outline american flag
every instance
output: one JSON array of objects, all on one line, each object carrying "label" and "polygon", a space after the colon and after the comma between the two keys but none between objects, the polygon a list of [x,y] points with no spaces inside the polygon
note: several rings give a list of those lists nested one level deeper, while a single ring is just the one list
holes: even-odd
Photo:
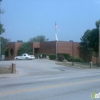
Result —
[{"label": "american flag", "polygon": [[58,27],[55,21],[55,29],[56,31]]},{"label": "american flag", "polygon": [[55,31],[56,41],[58,41],[57,32],[58,27],[55,21]]}]

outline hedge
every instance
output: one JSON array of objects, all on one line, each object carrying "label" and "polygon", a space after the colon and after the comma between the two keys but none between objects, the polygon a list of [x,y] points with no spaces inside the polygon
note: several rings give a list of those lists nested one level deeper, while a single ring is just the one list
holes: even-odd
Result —
[{"label": "hedge", "polygon": [[56,55],[54,54],[50,55],[49,56],[50,61],[51,60],[55,60],[56,59]]}]

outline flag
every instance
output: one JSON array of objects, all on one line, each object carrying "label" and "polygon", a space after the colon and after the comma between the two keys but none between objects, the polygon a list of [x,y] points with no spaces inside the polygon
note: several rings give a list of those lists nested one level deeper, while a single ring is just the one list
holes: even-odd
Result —
[{"label": "flag", "polygon": [[56,41],[58,41],[57,30],[58,27],[55,21],[55,33]]},{"label": "flag", "polygon": [[55,33],[56,41],[58,41],[58,38],[57,33]]}]

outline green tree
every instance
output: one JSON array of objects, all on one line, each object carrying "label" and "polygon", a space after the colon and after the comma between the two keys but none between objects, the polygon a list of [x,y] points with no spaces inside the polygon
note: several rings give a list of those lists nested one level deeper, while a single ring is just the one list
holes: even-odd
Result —
[{"label": "green tree", "polygon": [[49,40],[50,39],[46,39],[46,37],[42,35],[39,35],[33,38],[31,38],[30,37],[29,42],[44,42]]},{"label": "green tree", "polygon": [[95,26],[96,24],[96,28],[99,28],[100,22],[100,18],[97,22],[96,20]]},{"label": "green tree", "polygon": [[2,48],[6,46],[7,44],[11,42],[9,39],[2,37],[1,36],[1,40]]},{"label": "green tree", "polygon": [[[82,38],[81,38],[81,42],[80,42],[80,51],[82,51],[80,52],[81,54],[83,54],[83,57],[86,56],[91,58],[92,57],[93,51],[96,56],[98,55],[98,51],[99,51],[99,44],[98,44],[99,43],[99,24],[100,24],[100,20],[96,21],[95,25],[96,25],[96,28],[92,29],[92,30],[88,30],[84,33],[84,35],[82,36]],[[82,53],[81,52],[82,52]],[[83,53],[84,52],[84,53]]]},{"label": "green tree", "polygon": [[23,43],[19,49],[18,51],[18,55],[20,55],[24,53],[32,54],[32,46],[27,42],[25,43]]},{"label": "green tree", "polygon": [[23,40],[17,40],[17,42],[23,42]]},{"label": "green tree", "polygon": [[84,61],[88,61],[86,62],[91,61],[92,57],[93,50],[89,45],[89,38],[91,34],[91,30],[87,30],[84,34],[81,39],[79,50],[80,50],[80,56],[83,60],[84,58]]},{"label": "green tree", "polygon": [[99,29],[97,27],[95,30],[94,28],[91,32],[90,36],[88,38],[89,43],[89,47],[93,49],[94,52],[98,53],[99,49]]},{"label": "green tree", "polygon": [[[8,42],[9,40],[2,37],[1,38],[1,46],[0,44],[1,48],[1,53],[4,54],[6,53],[3,51],[8,51],[4,49],[4,47]],[[0,35],[5,32],[5,29],[3,28],[3,24],[0,24]],[[0,11],[0,13],[1,13],[1,12]]]},{"label": "green tree", "polygon": [[6,56],[4,57],[8,57],[9,50],[6,46],[6,48],[3,48],[2,53],[4,55]]},{"label": "green tree", "polygon": [[96,54],[97,55],[99,51],[99,28],[100,20],[98,20],[97,22],[96,20],[95,26],[96,24],[96,28],[92,29],[91,32],[91,33],[88,39],[89,41],[89,47],[91,47]]},{"label": "green tree", "polygon": [[2,54],[4,54],[7,58],[8,54],[8,47],[7,49],[6,45],[11,42],[9,39],[2,37],[1,38],[1,43],[2,51],[1,49]]},{"label": "green tree", "polygon": [[0,35],[5,32],[5,29],[3,28],[3,24],[0,24]]}]

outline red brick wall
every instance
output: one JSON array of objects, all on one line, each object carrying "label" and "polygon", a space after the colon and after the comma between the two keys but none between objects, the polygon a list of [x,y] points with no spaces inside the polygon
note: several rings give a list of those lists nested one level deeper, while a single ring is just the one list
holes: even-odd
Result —
[{"label": "red brick wall", "polygon": [[19,55],[17,54],[19,47],[24,43],[20,42],[16,42],[15,45],[15,56]]},{"label": "red brick wall", "polygon": [[40,48],[39,53],[51,54],[55,54],[56,52],[56,42],[54,41],[50,41],[52,42],[41,42],[40,44]]},{"label": "red brick wall", "polygon": [[57,44],[57,50],[58,48],[57,52],[60,53],[65,53],[66,54],[67,53],[71,55],[72,56],[73,56],[73,52],[75,57],[79,57],[79,53],[78,46],[79,48],[79,43],[73,42],[66,42],[60,41],[62,42],[58,41]]},{"label": "red brick wall", "polygon": [[79,57],[79,43],[75,42],[74,43],[74,55],[75,57]]},{"label": "red brick wall", "polygon": [[[75,42],[74,41],[72,45],[72,42],[58,41],[57,42],[57,53],[58,53],[62,54],[60,53],[65,53],[66,54],[67,53],[71,55],[73,55],[72,51],[73,49],[74,55],[75,57],[79,57],[79,53],[78,46],[79,48],[79,43]],[[50,42],[46,42],[40,43],[40,49],[39,53],[53,54],[55,54],[56,52],[56,41],[52,41]],[[72,46],[73,46],[73,47],[72,48]]]},{"label": "red brick wall", "polygon": [[32,52],[34,55],[34,49],[36,48],[40,48],[40,42],[33,42],[31,43],[30,43],[32,47]]},{"label": "red brick wall", "polygon": [[[67,53],[71,55],[73,55],[72,50],[74,50],[74,55],[75,57],[79,57],[79,50],[78,49],[79,43],[74,42],[72,45],[72,42],[58,41],[57,42],[57,53],[61,53],[59,54],[63,53]],[[39,43],[39,42],[30,43],[31,47],[32,45],[33,50],[32,51],[34,55],[34,50],[35,48],[39,48],[39,52],[37,53],[41,53],[44,54],[42,53],[47,54],[55,54],[56,52],[56,41],[51,41],[47,42],[43,42]],[[10,51],[11,47],[14,51],[14,55],[12,57],[10,54],[9,52],[9,57],[6,59],[13,59],[16,55],[17,57],[17,53],[18,49],[22,44],[21,42],[13,42],[8,45]],[[73,49],[72,47],[73,44]]]},{"label": "red brick wall", "polygon": [[[62,54],[63,53],[67,53],[73,56],[73,54],[72,50],[74,50],[74,55],[75,57],[79,57],[79,51],[78,46],[79,48],[79,43],[75,42],[74,41],[72,45],[72,42],[61,41],[57,41],[57,53]],[[34,50],[35,48],[39,48],[39,52],[37,53],[41,53],[44,54],[42,53],[47,54],[55,54],[56,52],[56,41],[51,41],[47,42],[43,42],[39,43],[39,42],[30,43],[33,49],[32,51],[34,55]],[[17,56],[17,52],[19,48],[22,44],[21,42],[11,42],[13,43],[9,43],[7,46],[9,49],[9,56],[5,58],[7,59],[5,60],[9,60],[14,59],[15,56]],[[95,61],[99,59],[97,59],[94,57],[93,56],[92,60],[95,64],[97,62]],[[13,49],[14,50],[14,54],[12,55],[10,54],[10,50]]]},{"label": "red brick wall", "polygon": [[[61,54],[64,53],[66,54],[67,53],[73,56],[73,54],[72,50],[74,50],[74,55],[75,57],[79,57],[79,51],[78,46],[79,48],[79,43],[75,42],[74,41],[72,45],[72,42],[61,41],[57,41],[57,53]],[[48,42],[44,42],[40,43],[38,42],[30,43],[33,49],[32,51],[34,55],[34,48],[39,48],[39,52],[37,53],[41,53],[44,54],[42,53],[47,54],[55,54],[56,52],[56,41],[52,41]],[[9,43],[7,46],[9,49],[9,55],[7,58],[6,56],[6,60],[11,60],[15,58],[13,57],[17,56],[17,54],[19,47],[23,44],[20,42],[11,42],[13,43]],[[92,57],[92,62],[97,63],[95,62],[99,60],[94,57]],[[10,54],[10,50],[13,49],[14,50],[14,54],[12,55]],[[73,49],[72,47],[73,45]]]},{"label": "red brick wall", "polygon": [[[15,58],[13,57],[17,56],[17,54],[18,48],[23,44],[19,42],[12,42],[8,44],[7,47],[9,50],[8,57],[6,57],[6,60],[11,60]],[[13,49],[14,53],[15,54],[11,55],[10,50]]]},{"label": "red brick wall", "polygon": [[[13,43],[9,43],[7,46],[8,50],[8,57],[5,58],[8,60],[10,60],[14,58],[15,54],[15,42],[11,42]],[[12,50],[13,48],[14,52],[13,57],[10,53],[11,48]]]}]

